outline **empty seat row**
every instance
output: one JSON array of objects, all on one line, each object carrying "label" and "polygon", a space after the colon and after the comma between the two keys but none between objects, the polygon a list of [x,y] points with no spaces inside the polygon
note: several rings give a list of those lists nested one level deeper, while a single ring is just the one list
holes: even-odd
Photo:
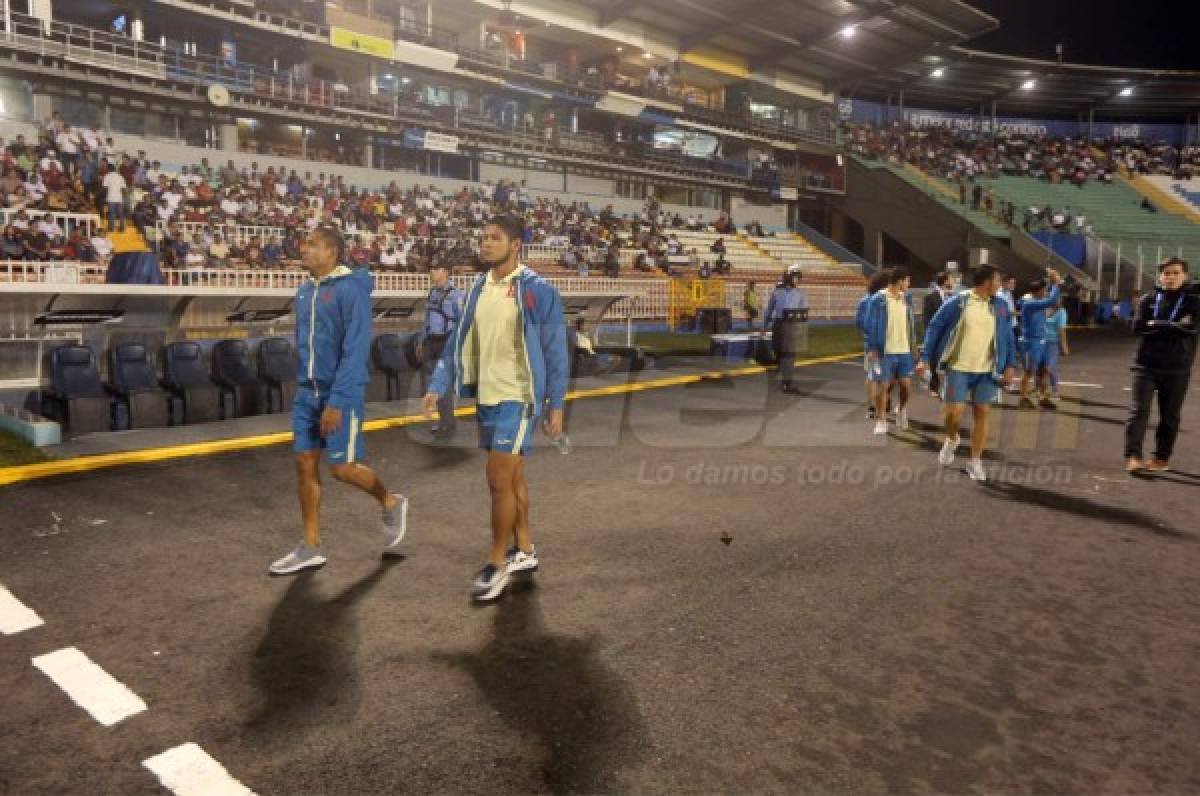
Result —
[{"label": "empty seat row", "polygon": [[[93,351],[87,346],[70,345],[55,349],[50,356],[51,387],[42,396],[42,413],[62,424],[71,435],[98,431],[138,429],[187,424],[290,411],[297,384],[297,355],[291,341],[280,336],[262,339],[253,358],[246,340],[222,340],[213,345],[208,367],[202,345],[188,341],[173,342],[162,348],[160,373],[149,350],[141,343],[125,342],[114,346],[108,351],[109,382],[102,379]],[[367,401],[394,401],[408,396],[408,378],[417,367],[414,335],[380,334],[373,340],[371,354],[371,380],[367,390]]]}]

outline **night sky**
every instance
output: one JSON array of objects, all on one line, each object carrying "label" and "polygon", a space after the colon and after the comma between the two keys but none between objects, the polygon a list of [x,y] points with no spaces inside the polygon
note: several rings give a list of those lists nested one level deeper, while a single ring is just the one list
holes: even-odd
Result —
[{"label": "night sky", "polygon": [[1051,60],[1055,59],[1055,42],[1064,44],[1064,60],[1069,62],[1138,67],[1200,70],[1200,54],[1195,13],[1184,12],[1196,0],[1142,0],[1138,2],[1107,0],[968,0],[972,5],[997,18],[1002,24],[998,31],[965,43],[970,48]]}]

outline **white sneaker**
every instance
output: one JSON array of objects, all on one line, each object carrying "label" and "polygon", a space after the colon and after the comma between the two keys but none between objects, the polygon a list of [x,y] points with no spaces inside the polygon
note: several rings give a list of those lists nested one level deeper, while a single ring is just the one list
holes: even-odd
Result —
[{"label": "white sneaker", "polygon": [[982,482],[987,480],[986,473],[981,459],[969,459],[966,466],[966,470],[970,478],[975,481]]},{"label": "white sneaker", "polygon": [[888,425],[886,420],[880,420],[876,422],[874,429],[874,435],[886,435],[888,432]]},{"label": "white sneaker", "polygon": [[509,575],[507,566],[501,568],[489,563],[480,570],[472,584],[471,594],[474,600],[480,602],[488,602],[496,599],[504,593],[509,581]]},{"label": "white sneaker", "polygon": [[506,554],[507,566],[507,571],[511,574],[526,572],[533,572],[538,569],[539,563],[536,553],[536,546],[527,553],[513,546]]},{"label": "white sneaker", "polygon": [[315,569],[324,566],[327,560],[317,548],[311,548],[304,544],[300,544],[291,552],[271,564],[269,568],[269,574],[277,576],[294,574],[309,569]]},{"label": "white sneaker", "polygon": [[938,457],[939,463],[944,466],[948,466],[952,464],[954,459],[956,450],[960,442],[959,438],[950,439],[948,437],[944,442]]},{"label": "white sneaker", "polygon": [[399,494],[392,494],[397,500],[396,505],[390,510],[382,510],[382,524],[385,541],[384,555],[395,554],[406,533],[408,504],[408,498]]},{"label": "white sneaker", "polygon": [[903,431],[909,429],[909,420],[906,410],[900,410],[897,414],[897,429]]}]

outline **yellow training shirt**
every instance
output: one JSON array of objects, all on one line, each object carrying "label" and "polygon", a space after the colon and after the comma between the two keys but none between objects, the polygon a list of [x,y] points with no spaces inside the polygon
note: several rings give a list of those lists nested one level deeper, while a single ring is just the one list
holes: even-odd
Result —
[{"label": "yellow training shirt", "polygon": [[489,271],[477,301],[472,329],[473,347],[479,357],[477,402],[482,405],[495,405],[505,401],[532,402],[532,392],[516,294],[517,286],[516,279],[525,266],[519,266],[512,273],[497,282]]},{"label": "yellow training shirt", "polygon": [[972,291],[966,302],[960,327],[957,355],[947,363],[949,368],[965,373],[987,373],[993,370],[996,321],[991,309],[989,299],[981,299]]},{"label": "yellow training shirt", "polygon": [[909,335],[907,306],[903,293],[898,297],[893,296],[891,291],[885,291],[887,314],[887,324],[885,348],[884,354],[912,354],[912,348]]}]

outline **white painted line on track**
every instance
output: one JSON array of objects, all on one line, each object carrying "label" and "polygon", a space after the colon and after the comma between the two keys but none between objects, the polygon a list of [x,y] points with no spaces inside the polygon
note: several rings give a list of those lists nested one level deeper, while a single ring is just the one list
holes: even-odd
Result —
[{"label": "white painted line on track", "polygon": [[4,635],[11,635],[40,626],[45,623],[37,614],[22,603],[5,588],[0,584],[0,632]]},{"label": "white painted line on track", "polygon": [[81,651],[71,646],[33,659],[33,665],[44,673],[77,704],[104,726],[111,726],[130,716],[146,710],[147,706],[143,700],[93,662]]},{"label": "white painted line on track", "polygon": [[233,778],[224,767],[196,744],[189,742],[142,761],[142,765],[156,775],[163,786],[178,796],[253,796],[254,792]]},{"label": "white painted line on track", "polygon": [[1090,383],[1082,383],[1067,381],[1060,381],[1059,386],[1066,386],[1084,388],[1103,389],[1103,385]]}]

